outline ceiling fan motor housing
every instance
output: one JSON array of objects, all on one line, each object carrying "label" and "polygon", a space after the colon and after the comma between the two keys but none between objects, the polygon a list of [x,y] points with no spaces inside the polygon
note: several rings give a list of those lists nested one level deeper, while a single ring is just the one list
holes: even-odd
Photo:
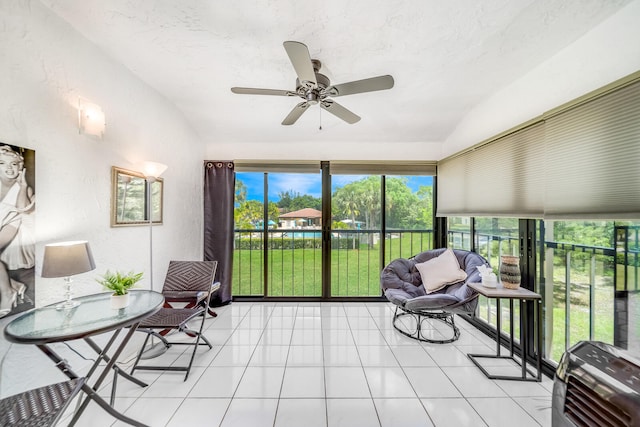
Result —
[{"label": "ceiling fan motor housing", "polygon": [[328,77],[316,71],[315,74],[317,85],[317,87],[312,86],[310,82],[302,82],[305,84],[301,84],[299,79],[296,77],[296,91],[300,97],[312,104],[316,104],[326,97],[326,96],[323,92],[326,88],[330,86],[330,81]]}]

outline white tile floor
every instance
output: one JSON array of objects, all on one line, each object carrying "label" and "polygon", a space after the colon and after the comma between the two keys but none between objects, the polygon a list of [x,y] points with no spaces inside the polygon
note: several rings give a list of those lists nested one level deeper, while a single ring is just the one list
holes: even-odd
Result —
[{"label": "white tile floor", "polygon": [[[199,349],[189,379],[183,382],[184,373],[137,371],[136,376],[149,383],[149,387],[141,388],[124,380],[118,382],[116,408],[151,426],[235,426],[268,427],[401,426],[545,426],[551,426],[551,380],[545,377],[542,383],[488,380],[468,358],[467,353],[493,353],[496,344],[460,318],[456,321],[462,332],[458,342],[443,345],[420,343],[400,335],[391,325],[393,309],[388,303],[235,303],[217,310],[219,317],[205,320],[206,335],[215,347],[211,350]],[[121,425],[92,403],[78,425],[93,426]],[[171,349],[156,361],[164,364],[169,358],[183,364],[185,347]],[[110,387],[101,389],[101,394],[108,396]]]}]

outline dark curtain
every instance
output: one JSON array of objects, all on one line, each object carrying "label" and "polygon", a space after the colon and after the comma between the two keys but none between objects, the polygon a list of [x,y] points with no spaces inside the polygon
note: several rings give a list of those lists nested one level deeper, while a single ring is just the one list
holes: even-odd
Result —
[{"label": "dark curtain", "polygon": [[221,283],[220,290],[211,298],[211,305],[218,306],[231,303],[232,295],[231,283],[232,275],[234,227],[234,218],[235,174],[233,162],[225,161],[204,161],[204,261],[214,260],[219,262],[215,279]]}]

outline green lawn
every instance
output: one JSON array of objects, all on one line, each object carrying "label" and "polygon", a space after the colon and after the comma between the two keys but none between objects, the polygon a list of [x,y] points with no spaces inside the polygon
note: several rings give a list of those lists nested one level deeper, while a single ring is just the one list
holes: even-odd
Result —
[{"label": "green lawn", "polygon": [[[322,274],[321,249],[298,249],[296,250],[281,250],[270,252],[268,262],[268,295],[273,296],[321,296]],[[331,251],[331,279],[333,296],[380,296],[379,278],[380,270],[379,250],[350,250],[342,249]],[[263,251],[237,250],[234,254],[234,294],[239,295],[263,295]]]},{"label": "green lawn", "polygon": [[[273,296],[321,296],[322,267],[321,248],[306,248],[304,249],[278,249],[269,251],[268,267],[268,295]],[[382,266],[380,260],[380,244],[356,243],[357,249],[331,249],[331,272],[332,296],[380,296],[379,276]],[[234,253],[233,270],[233,286],[235,295],[250,296],[264,295],[264,252],[260,249],[236,249]],[[387,241],[385,264],[391,260],[400,257],[409,257],[431,247],[430,235],[426,236],[415,235],[411,233],[397,233]],[[364,234],[360,237],[363,243],[368,236]]]}]

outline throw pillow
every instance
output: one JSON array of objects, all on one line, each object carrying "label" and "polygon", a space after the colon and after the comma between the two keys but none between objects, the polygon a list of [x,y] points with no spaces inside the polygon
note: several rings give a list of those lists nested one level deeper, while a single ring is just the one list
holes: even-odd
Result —
[{"label": "throw pillow", "polygon": [[448,249],[437,257],[415,265],[420,274],[424,288],[427,294],[435,292],[446,286],[466,279],[467,275],[465,271],[461,269],[456,257],[452,249]]}]

